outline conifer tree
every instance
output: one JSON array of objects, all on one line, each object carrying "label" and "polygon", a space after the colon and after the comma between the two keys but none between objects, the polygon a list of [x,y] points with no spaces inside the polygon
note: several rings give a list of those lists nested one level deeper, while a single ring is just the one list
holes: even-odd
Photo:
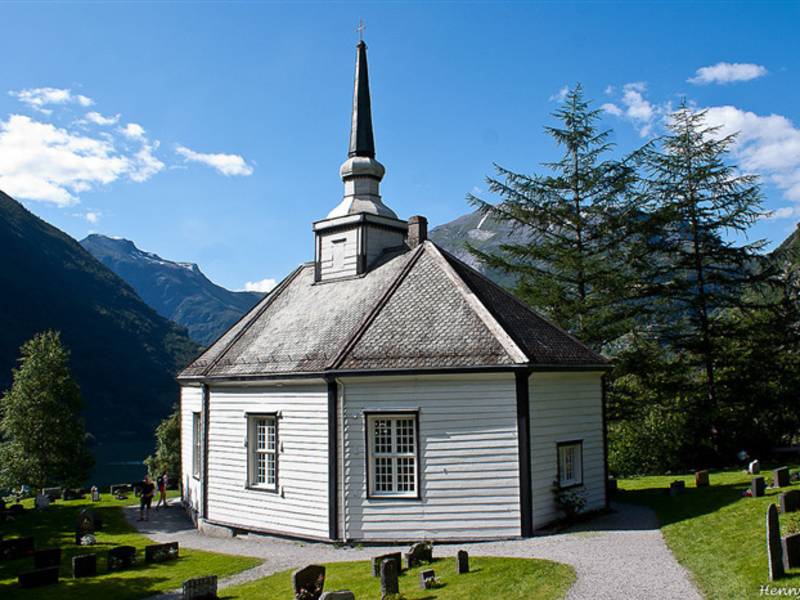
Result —
[{"label": "conifer tree", "polygon": [[69,370],[69,353],[62,344],[58,332],[48,331],[35,336],[21,347],[20,367],[14,370],[12,388],[4,394],[0,402],[0,435],[3,441],[0,445],[0,485],[10,487],[26,484],[36,488],[52,485],[80,486],[86,483],[93,460],[86,446],[86,437],[83,420],[80,415],[82,404],[80,391]]},{"label": "conifer tree", "polygon": [[634,170],[624,163],[607,158],[613,145],[608,141],[610,131],[600,131],[598,124],[602,111],[591,108],[579,83],[568,92],[562,104],[553,114],[560,124],[544,128],[563,152],[557,161],[544,164],[545,174],[524,175],[495,165],[496,176],[487,178],[489,191],[500,196],[500,203],[492,204],[473,195],[468,195],[468,201],[496,220],[507,222],[523,233],[522,242],[502,244],[498,253],[485,253],[469,245],[469,250],[488,266],[501,269],[515,277],[517,294],[531,305],[545,312],[549,317],[598,351],[626,329],[625,313],[630,307],[625,301],[631,276],[621,252],[627,229],[621,226],[627,219],[626,192],[634,179]]}]

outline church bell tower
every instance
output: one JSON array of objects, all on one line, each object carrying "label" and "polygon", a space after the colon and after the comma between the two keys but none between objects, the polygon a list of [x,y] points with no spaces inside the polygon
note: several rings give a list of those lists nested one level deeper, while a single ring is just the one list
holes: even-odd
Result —
[{"label": "church bell tower", "polygon": [[343,200],[322,220],[314,223],[315,241],[315,281],[322,282],[357,276],[367,273],[386,250],[404,246],[409,224],[398,219],[396,214],[382,202],[380,194],[380,183],[385,173],[385,167],[376,160],[372,124],[367,62],[367,47],[362,39],[357,46],[352,117],[348,157],[339,170],[344,184]]}]

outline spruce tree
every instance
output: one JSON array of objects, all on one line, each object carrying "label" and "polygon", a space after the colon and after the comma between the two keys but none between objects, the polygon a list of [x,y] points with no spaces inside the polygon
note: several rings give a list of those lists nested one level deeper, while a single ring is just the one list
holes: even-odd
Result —
[{"label": "spruce tree", "polygon": [[496,176],[487,178],[488,190],[500,197],[500,203],[492,204],[470,194],[468,200],[496,220],[507,222],[522,233],[523,242],[502,244],[498,253],[484,253],[469,244],[469,250],[488,266],[501,269],[516,278],[516,293],[531,305],[543,311],[557,323],[597,350],[626,330],[624,314],[629,308],[625,299],[631,276],[621,252],[627,230],[621,226],[627,218],[626,193],[634,178],[634,171],[624,163],[607,158],[613,147],[609,140],[609,131],[599,129],[598,122],[603,111],[591,108],[579,83],[568,92],[563,102],[553,115],[560,124],[544,128],[563,153],[557,161],[544,164],[546,173],[525,175],[495,165]]},{"label": "spruce tree", "polygon": [[69,352],[63,347],[58,332],[48,331],[35,336],[21,347],[20,367],[13,370],[13,384],[0,401],[0,435],[3,441],[0,445],[0,485],[10,487],[26,484],[36,488],[52,485],[79,486],[86,482],[93,460],[86,446],[86,437],[83,420],[80,415],[82,404],[80,391],[69,370]]}]

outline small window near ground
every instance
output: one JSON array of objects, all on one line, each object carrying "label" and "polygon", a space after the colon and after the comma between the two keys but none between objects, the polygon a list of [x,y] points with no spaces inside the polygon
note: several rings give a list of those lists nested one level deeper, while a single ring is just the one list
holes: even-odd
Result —
[{"label": "small window near ground", "polygon": [[369,485],[369,497],[418,498],[418,465],[417,414],[413,414],[372,414],[367,416]]},{"label": "small window near ground", "polygon": [[277,490],[278,446],[278,432],[276,415],[248,415],[248,458],[249,486],[251,487],[273,491]]},{"label": "small window near ground", "polygon": [[192,461],[192,473],[195,478],[199,478],[201,470],[201,448],[202,441],[201,418],[201,414],[195,411],[192,415],[192,442],[193,446]]},{"label": "small window near ground", "polygon": [[558,451],[558,476],[559,486],[563,488],[580,485],[583,483],[582,460],[582,441],[561,443],[557,445]]}]

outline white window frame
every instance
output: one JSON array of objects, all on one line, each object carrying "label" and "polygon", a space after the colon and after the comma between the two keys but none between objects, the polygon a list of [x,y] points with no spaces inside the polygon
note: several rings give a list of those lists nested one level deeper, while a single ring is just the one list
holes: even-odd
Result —
[{"label": "white window frame", "polygon": [[[246,414],[247,424],[247,488],[273,492],[278,491],[278,461],[279,453],[278,420],[277,414],[273,413]],[[259,469],[259,459],[264,456],[264,470],[262,475]],[[259,440],[259,428],[263,424],[263,437]]]},{"label": "white window frame", "polygon": [[347,237],[331,240],[332,269],[336,271],[343,269],[345,265],[345,258],[347,239]]},{"label": "white window frame", "polygon": [[572,440],[565,442],[561,442],[557,444],[557,459],[558,479],[559,487],[563,489],[583,485],[583,440]]},{"label": "white window frame", "polygon": [[199,479],[201,472],[202,440],[202,421],[200,412],[192,412],[192,474],[195,479]]},{"label": "white window frame", "polygon": [[[368,486],[368,498],[376,498],[407,499],[416,500],[420,499],[420,484],[419,480],[420,466],[419,416],[417,412],[366,412],[365,417],[367,452]],[[391,448],[388,452],[375,452],[375,442],[376,424],[380,421],[389,421],[391,430],[390,437]],[[377,490],[377,459],[389,459],[391,466],[391,490]],[[398,423],[402,421],[410,421],[412,425],[411,440],[414,447],[410,450],[398,451]],[[400,490],[401,484],[398,467],[399,461],[408,461],[412,461],[413,472],[411,478],[413,489],[407,490]]]}]

